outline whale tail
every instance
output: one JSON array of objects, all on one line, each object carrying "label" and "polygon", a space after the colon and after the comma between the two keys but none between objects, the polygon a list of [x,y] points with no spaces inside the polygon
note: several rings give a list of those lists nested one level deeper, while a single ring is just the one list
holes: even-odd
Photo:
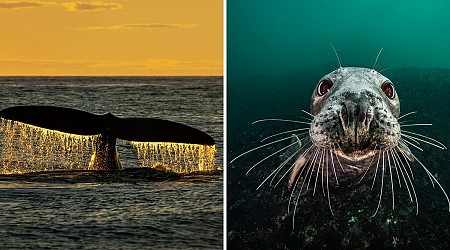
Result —
[{"label": "whale tail", "polygon": [[[42,148],[48,147],[47,151],[53,152],[57,149],[66,148],[62,152],[58,152],[60,159],[62,154],[69,154],[65,151],[73,152],[77,150],[86,151],[88,147],[92,148],[91,156],[89,160],[89,169],[121,169],[116,147],[116,140],[120,139],[130,142],[137,150],[142,163],[148,165],[164,165],[170,169],[170,164],[177,165],[184,163],[199,166],[199,170],[204,169],[206,165],[212,165],[215,151],[215,142],[213,138],[204,132],[186,125],[161,119],[143,118],[120,118],[110,113],[98,115],[75,109],[51,106],[17,106],[4,109],[0,111],[0,116],[2,120],[1,132],[4,134],[2,144],[2,164],[14,162],[19,160],[4,159],[11,156],[11,152],[5,154],[5,148],[11,147],[9,151],[14,150],[14,144],[21,143],[35,155],[37,151],[43,152]],[[37,142],[45,144],[35,149]],[[195,159],[182,159],[184,156]],[[178,172],[186,172],[183,170],[174,170]],[[26,142],[34,138],[33,142]]]}]

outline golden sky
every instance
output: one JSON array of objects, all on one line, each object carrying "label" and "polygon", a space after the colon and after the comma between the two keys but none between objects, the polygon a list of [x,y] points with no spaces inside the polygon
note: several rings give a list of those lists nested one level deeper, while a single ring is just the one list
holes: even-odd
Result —
[{"label": "golden sky", "polygon": [[101,1],[42,1],[32,0],[0,1],[0,75],[207,75],[223,75],[223,0],[123,0]]}]

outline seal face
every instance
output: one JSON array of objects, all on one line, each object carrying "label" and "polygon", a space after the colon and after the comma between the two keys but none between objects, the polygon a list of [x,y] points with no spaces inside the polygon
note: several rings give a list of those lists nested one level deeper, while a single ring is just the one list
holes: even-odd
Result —
[{"label": "seal face", "polygon": [[349,176],[345,174],[345,166],[353,166],[357,165],[359,174],[367,170],[371,165],[361,163],[381,150],[388,150],[397,146],[400,136],[400,126],[397,120],[400,113],[400,102],[393,85],[389,79],[372,69],[351,67],[337,69],[321,78],[311,98],[311,113],[314,117],[311,123],[309,133],[312,144],[320,149],[329,150],[347,164],[342,165],[344,171],[338,172],[340,179],[349,181]]},{"label": "seal face", "polygon": [[316,146],[327,149],[333,149],[338,154],[344,157],[353,158],[366,155],[376,148],[381,149],[390,149],[397,145],[400,135],[400,127],[397,121],[400,111],[400,102],[391,81],[376,71],[364,68],[340,68],[323,77],[319,82],[311,99],[311,112],[314,118],[311,124],[310,133],[311,140]]}]

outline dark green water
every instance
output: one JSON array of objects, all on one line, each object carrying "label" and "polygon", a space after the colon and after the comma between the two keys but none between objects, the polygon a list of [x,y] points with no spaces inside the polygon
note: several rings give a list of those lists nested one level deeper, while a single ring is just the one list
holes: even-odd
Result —
[{"label": "dark green water", "polygon": [[[376,67],[379,70],[390,68],[382,73],[393,81],[401,101],[401,114],[417,111],[408,121],[434,124],[430,127],[413,128],[415,132],[425,133],[449,146],[450,102],[449,98],[450,69],[450,36],[448,32],[450,3],[443,1],[431,1],[427,2],[411,1],[399,3],[384,1],[343,1],[337,2],[315,1],[228,1],[227,107],[228,161],[245,151],[260,145],[260,140],[266,136],[291,129],[287,124],[271,123],[251,125],[253,121],[265,118],[299,119],[303,115],[301,109],[309,111],[309,103],[312,92],[321,77],[338,67],[337,59],[329,44],[333,42],[343,66],[373,67],[374,61],[380,48],[384,48]],[[338,248],[379,249],[395,247],[421,249],[445,249],[450,247],[450,215],[445,197],[437,187],[433,189],[427,176],[418,164],[412,165],[415,176],[414,182],[419,202],[419,214],[415,215],[415,205],[411,204],[405,188],[397,189],[394,211],[390,194],[384,196],[378,216],[372,217],[377,205],[379,190],[370,190],[370,186],[363,186],[347,192],[335,191],[330,199],[336,216],[330,214],[326,198],[321,194],[307,195],[299,206],[295,221],[295,229],[292,229],[292,214],[287,213],[288,198],[287,179],[283,180],[275,189],[266,185],[260,190],[255,190],[265,177],[281,163],[274,157],[246,176],[245,172],[254,164],[275,150],[271,148],[250,154],[227,166],[228,178],[227,244],[230,249],[301,249]],[[450,151],[424,146],[424,152],[413,151],[440,182],[446,191],[450,194]]]},{"label": "dark green water", "polygon": [[243,75],[274,74],[293,71],[306,66],[331,65],[337,66],[336,58],[328,43],[333,43],[340,55],[343,66],[362,66],[371,67],[380,48],[384,49],[378,65],[382,68],[387,67],[424,66],[450,67],[450,51],[448,47],[450,40],[448,29],[450,22],[450,2],[442,0],[438,1],[348,1],[298,1],[294,0],[274,1],[266,0],[258,1],[254,0],[240,1],[235,0],[227,2],[227,43],[227,51],[229,87],[234,87],[238,83],[234,79]]}]

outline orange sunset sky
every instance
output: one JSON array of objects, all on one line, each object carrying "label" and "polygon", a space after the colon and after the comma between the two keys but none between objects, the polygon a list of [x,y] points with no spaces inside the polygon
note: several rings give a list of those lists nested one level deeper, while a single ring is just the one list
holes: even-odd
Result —
[{"label": "orange sunset sky", "polygon": [[44,75],[48,76],[69,75],[223,75],[223,0],[129,0],[97,1],[27,1],[22,1],[0,1],[0,75]]}]

